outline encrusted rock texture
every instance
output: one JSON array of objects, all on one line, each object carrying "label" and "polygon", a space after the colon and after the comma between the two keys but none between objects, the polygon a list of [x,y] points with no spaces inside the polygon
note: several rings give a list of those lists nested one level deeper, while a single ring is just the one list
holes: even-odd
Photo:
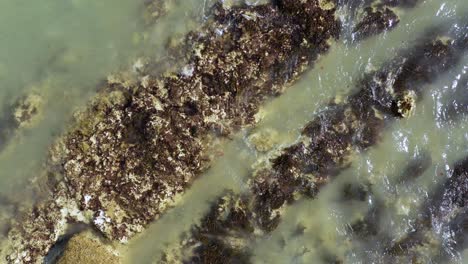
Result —
[{"label": "encrusted rock texture", "polygon": [[[442,32],[430,31],[421,43],[406,52],[402,52],[379,70],[370,73],[357,83],[358,91],[350,96],[343,102],[337,103],[333,102],[303,129],[302,138],[298,143],[286,148],[277,156],[270,160],[270,165],[255,172],[249,184],[249,191],[239,194],[229,192],[215,203],[199,225],[195,226],[189,236],[182,240],[181,259],[187,263],[238,263],[236,259],[245,259],[240,263],[248,263],[250,258],[250,246],[252,241],[273,231],[279,224],[284,207],[302,197],[314,198],[322,187],[341,171],[349,166],[356,154],[365,151],[379,143],[381,135],[389,124],[410,115],[415,106],[425,93],[424,88],[442,74],[458,63],[460,51],[468,48],[467,38],[443,40]],[[446,202],[454,199],[460,195],[451,195]],[[451,206],[448,211],[457,211]]]},{"label": "encrusted rock texture", "polygon": [[107,264],[117,264],[121,263],[119,258],[111,247],[109,247],[91,236],[87,232],[79,234],[73,237],[68,241],[64,252],[60,257],[56,264],[88,264],[92,263]]},{"label": "encrusted rock texture", "polygon": [[348,16],[351,18],[352,28],[352,41],[359,41],[391,30],[399,24],[400,20],[398,14],[398,10],[406,10],[415,7],[419,1],[415,0],[406,1],[404,0],[391,0],[387,1],[373,0],[361,1],[346,0],[342,1],[338,1],[338,4],[345,7],[349,12]]},{"label": "encrusted rock texture", "polygon": [[74,125],[51,149],[48,169],[40,174],[46,176],[50,191],[50,197],[39,203],[12,228],[9,235],[12,250],[7,258],[8,263],[39,263],[65,229],[68,223],[77,222],[90,223],[107,238],[124,242],[165,211],[173,202],[175,197],[189,187],[192,181],[210,165],[210,146],[214,138],[228,136],[240,128],[255,122],[254,116],[260,104],[268,98],[278,95],[316,60],[318,55],[327,51],[331,40],[338,37],[340,25],[335,16],[335,8],[322,8],[318,0],[297,1],[285,0],[278,4],[268,4],[257,6],[239,6],[226,9],[220,4],[213,6],[213,19],[201,29],[188,35],[186,41],[192,50],[187,64],[180,72],[168,73],[161,77],[145,75],[144,66],[138,65],[139,77],[131,80],[111,78],[87,109],[75,115]]},{"label": "encrusted rock texture", "polygon": [[383,32],[391,29],[398,25],[399,21],[398,17],[393,10],[388,7],[379,5],[379,6],[374,8],[369,6],[365,8],[361,19],[354,28],[353,32],[354,32],[357,40],[366,38]]}]

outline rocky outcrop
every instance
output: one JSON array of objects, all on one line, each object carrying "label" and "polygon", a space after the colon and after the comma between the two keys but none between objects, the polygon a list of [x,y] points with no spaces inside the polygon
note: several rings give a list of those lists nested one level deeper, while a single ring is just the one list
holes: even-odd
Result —
[{"label": "rocky outcrop", "polygon": [[285,0],[279,3],[254,6],[240,6],[227,9],[217,4],[213,10],[213,19],[199,31],[189,34],[186,39],[192,50],[187,65],[177,72],[158,77],[145,74],[144,66],[138,67],[139,77],[133,80],[117,78],[112,78],[86,110],[75,115],[76,119],[73,126],[51,149],[50,162],[46,173],[50,187],[50,198],[37,204],[10,233],[9,238],[12,245],[12,251],[8,258],[8,262],[27,263],[38,263],[57,240],[69,222],[83,222],[90,223],[107,238],[124,242],[137,233],[171,206],[176,195],[183,193],[197,176],[209,166],[211,141],[214,137],[225,136],[255,121],[254,116],[260,104],[268,98],[278,95],[316,60],[318,55],[328,50],[330,41],[338,36],[340,26],[334,15],[335,8],[324,9],[318,0],[298,1]]}]

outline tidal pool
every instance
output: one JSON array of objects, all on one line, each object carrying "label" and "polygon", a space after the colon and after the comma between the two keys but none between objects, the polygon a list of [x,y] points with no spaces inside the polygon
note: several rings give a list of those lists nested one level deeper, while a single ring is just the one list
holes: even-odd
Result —
[{"label": "tidal pool", "polygon": [[[48,147],[67,127],[75,110],[83,108],[110,74],[134,69],[140,57],[157,61],[163,68],[180,67],[168,53],[168,43],[209,22],[209,9],[217,1],[167,1],[167,11],[153,24],[144,24],[143,15],[146,1],[110,0],[94,1],[88,0],[14,1],[0,0],[0,110],[0,183],[0,239],[6,239],[7,222],[47,193],[37,193],[42,187],[33,185],[46,160]],[[341,173],[312,200],[305,198],[283,208],[283,217],[277,228],[265,237],[248,239],[252,263],[331,263],[337,259],[346,263],[380,263],[384,245],[378,244],[386,239],[397,241],[413,230],[427,199],[453,172],[453,164],[468,155],[468,92],[468,54],[459,54],[460,63],[426,87],[427,94],[408,118],[399,120],[386,129],[380,144],[367,152],[358,154],[351,166]],[[301,139],[301,131],[305,124],[323,112],[330,101],[342,102],[357,89],[356,82],[368,72],[378,68],[400,51],[412,47],[424,33],[434,27],[442,27],[456,32],[458,37],[468,33],[468,2],[464,0],[427,0],[418,2],[415,7],[396,8],[400,23],[393,29],[360,41],[353,39],[352,29],[355,23],[345,2],[337,14],[343,22],[342,36],[304,75],[281,95],[267,102],[256,115],[258,122],[227,139],[218,140],[217,154],[211,167],[196,180],[184,194],[178,195],[173,207],[156,220],[144,231],[123,245],[112,243],[125,263],[161,263],[162,258],[179,247],[183,240],[201,221],[217,198],[227,189],[237,194],[246,191],[253,172],[265,164],[281,150]],[[30,125],[14,127],[7,116],[15,109],[15,102],[31,94],[37,95],[37,107]],[[385,230],[385,236],[366,241],[355,236],[352,224],[364,218],[378,206],[381,216],[372,223],[380,230]],[[467,263],[468,249],[462,252],[447,250],[453,254],[444,262]],[[258,148],[252,140],[252,134],[272,139],[266,151]],[[403,174],[412,161],[422,161],[420,174],[414,176]],[[357,188],[360,199],[342,198],[345,188]],[[227,5],[237,5],[242,2],[260,5],[270,1],[220,1]],[[170,263],[182,263],[177,259]]]}]

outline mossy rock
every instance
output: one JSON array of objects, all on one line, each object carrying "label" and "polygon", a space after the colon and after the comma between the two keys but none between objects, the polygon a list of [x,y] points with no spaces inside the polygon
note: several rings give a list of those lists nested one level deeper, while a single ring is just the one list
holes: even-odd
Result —
[{"label": "mossy rock", "polygon": [[119,257],[112,252],[110,247],[105,245],[101,242],[96,239],[91,238],[89,234],[84,233],[75,236],[70,239],[66,246],[65,250],[57,263],[60,264],[88,264],[92,263],[109,264],[117,264],[121,263]]}]

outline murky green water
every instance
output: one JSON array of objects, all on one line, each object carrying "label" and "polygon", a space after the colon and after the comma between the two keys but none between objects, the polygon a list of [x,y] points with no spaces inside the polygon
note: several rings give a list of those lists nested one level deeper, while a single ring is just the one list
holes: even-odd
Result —
[{"label": "murky green water", "polygon": [[[127,65],[129,58],[135,54],[136,48],[132,42],[132,35],[140,29],[140,22],[136,17],[142,7],[140,1],[54,1],[2,1],[0,6],[0,102],[3,110],[2,114],[6,116],[9,106],[22,95],[35,92],[43,99],[39,111],[39,120],[30,129],[17,129],[12,135],[1,142],[2,148],[0,155],[0,191],[3,193],[16,188],[15,184],[24,184],[24,180],[32,177],[41,162],[47,147],[65,124],[73,108],[83,104],[97,88],[98,81],[103,80],[109,73]],[[2,129],[8,129],[6,124],[2,124]]]},{"label": "murky green water", "polygon": [[[143,1],[113,0],[60,0],[14,1],[0,0],[0,109],[6,109],[22,95],[34,92],[42,98],[39,116],[32,126],[14,130],[0,145],[0,220],[12,217],[13,211],[8,201],[30,204],[35,198],[27,188],[46,157],[47,148],[66,125],[73,110],[86,103],[109,73],[130,68],[140,55],[164,60],[166,43],[169,38],[182,35],[205,20],[204,13],[214,1],[176,1],[165,16],[149,28],[144,28],[141,18]],[[268,236],[252,243],[254,263],[319,263],[317,255],[327,252],[343,257],[347,263],[367,263],[368,258],[377,262],[369,245],[349,239],[349,224],[367,213],[377,200],[385,201],[385,219],[382,223],[393,237],[401,237],[411,228],[424,200],[440,181],[440,175],[449,175],[453,162],[468,154],[468,131],[466,114],[453,122],[444,121],[443,110],[452,103],[450,96],[458,86],[454,83],[467,75],[468,57],[464,56],[460,64],[427,89],[429,93],[410,118],[396,123],[386,131],[382,143],[367,153],[358,156],[353,165],[322,191],[315,201],[302,200],[286,209],[281,225]],[[375,69],[393,57],[397,51],[411,46],[421,33],[433,25],[455,25],[468,16],[468,1],[426,0],[412,10],[400,10],[401,22],[396,29],[357,44],[352,43],[346,35],[307,73],[283,95],[269,102],[258,115],[260,121],[255,127],[241,132],[230,142],[221,142],[223,156],[218,158],[212,168],[197,180],[189,191],[178,199],[176,206],[151,225],[148,230],[120,248],[126,263],[157,263],[166,249],[179,243],[182,235],[201,219],[217,196],[226,189],[241,192],[252,172],[268,155],[255,151],[248,139],[250,134],[265,131],[275,131],[275,149],[280,149],[298,140],[301,128],[318,113],[333,98],[343,98],[353,91],[355,82],[368,70]],[[432,163],[423,175],[410,184],[394,184],[408,161],[423,154],[431,157]],[[372,198],[359,202],[341,202],[338,196],[344,184],[372,184]],[[466,251],[458,261],[468,261]],[[300,236],[296,235],[298,226],[304,230]],[[0,124],[0,129],[6,129],[7,124]],[[347,13],[343,9],[341,14],[344,18]]]}]

